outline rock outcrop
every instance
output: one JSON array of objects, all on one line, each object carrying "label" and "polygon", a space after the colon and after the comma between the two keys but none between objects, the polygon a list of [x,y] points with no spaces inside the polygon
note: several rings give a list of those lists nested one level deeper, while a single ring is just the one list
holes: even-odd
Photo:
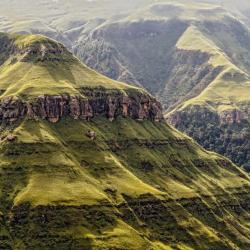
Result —
[{"label": "rock outcrop", "polygon": [[229,124],[240,123],[244,120],[246,120],[250,119],[250,108],[248,109],[242,110],[234,109],[230,110],[226,110],[222,112],[219,114],[220,122],[223,124]]},{"label": "rock outcrop", "polygon": [[14,53],[22,55],[21,63],[22,62],[39,61],[43,62],[44,61],[65,61],[65,54],[70,54],[70,53],[62,44],[55,42],[51,41],[46,43],[37,41],[39,42],[34,43],[30,46],[19,48],[14,47]]},{"label": "rock outcrop", "polygon": [[119,116],[127,117],[138,120],[145,120],[147,119],[155,121],[159,121],[163,119],[161,104],[152,97],[144,93],[125,93],[117,90],[91,89],[84,89],[81,96],[73,96],[65,94],[59,95],[47,95],[41,96],[31,101],[25,101],[16,97],[9,97],[0,101],[0,121],[3,123],[12,123],[25,117],[27,117],[31,119],[42,118],[54,123],[58,122],[61,118],[69,116],[75,119],[89,120],[96,116],[105,116],[111,121]]}]

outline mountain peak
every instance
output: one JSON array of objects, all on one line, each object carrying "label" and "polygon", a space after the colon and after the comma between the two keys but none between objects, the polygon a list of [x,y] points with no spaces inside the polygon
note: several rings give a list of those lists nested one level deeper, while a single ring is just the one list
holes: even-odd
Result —
[{"label": "mountain peak", "polygon": [[38,62],[41,61],[57,61],[66,60],[67,56],[69,61],[71,59],[74,57],[71,54],[65,47],[65,46],[45,36],[41,35],[18,35],[14,37],[13,41],[14,39],[13,45],[18,48],[17,49],[17,53],[22,55],[24,58],[21,60],[26,61]]},{"label": "mountain peak", "polygon": [[44,36],[28,35],[9,36],[9,42],[5,43],[6,55],[0,68],[0,88],[2,93],[0,97],[0,119],[2,123],[12,123],[25,117],[46,119],[52,122],[58,122],[61,118],[70,116],[76,119],[88,119],[98,116],[103,115],[112,120],[118,116],[128,117],[140,120],[148,119],[157,121],[162,119],[162,109],[160,103],[145,91],[141,89],[108,78],[92,70],[82,63],[75,57],[61,44]]},{"label": "mountain peak", "polygon": [[95,88],[118,89],[122,90],[129,89],[143,91],[134,87],[108,78],[92,70],[82,63],[75,57],[61,44],[44,36],[38,35],[2,35],[2,39],[0,39],[0,43],[2,46],[1,52],[0,81],[0,88],[2,92],[2,97],[17,95],[36,97],[42,94],[52,95],[61,94],[81,94],[79,90],[83,88]]}]

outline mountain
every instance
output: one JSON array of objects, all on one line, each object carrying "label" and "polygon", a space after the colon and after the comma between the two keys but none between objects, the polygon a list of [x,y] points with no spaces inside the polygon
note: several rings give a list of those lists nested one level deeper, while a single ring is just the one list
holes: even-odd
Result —
[{"label": "mountain", "polygon": [[[206,148],[228,156],[239,165],[243,165],[248,169],[250,165],[250,146],[249,142],[250,136],[250,98],[249,57],[249,49],[247,43],[250,39],[249,34],[246,29],[242,30],[238,27],[239,34],[229,29],[221,29],[208,23],[206,32],[208,33],[211,29],[220,36],[217,42],[223,45],[225,49],[221,50],[208,36],[204,36],[198,28],[194,27],[189,28],[179,41],[178,46],[182,49],[199,53],[198,51],[205,53],[210,56],[209,62],[211,67],[215,68],[218,67],[222,68],[219,73],[210,83],[210,84],[196,95],[177,105],[167,116],[171,124],[193,137]],[[192,41],[196,41],[196,48],[191,48]],[[226,47],[231,45],[228,52]],[[239,53],[237,51],[240,45]]]},{"label": "mountain", "polygon": [[205,150],[192,140],[167,124],[163,118],[161,104],[143,89],[114,81],[99,74],[84,65],[61,44],[44,36],[30,35],[13,35],[1,34],[0,39],[1,48],[0,85],[1,90],[0,103],[1,136],[0,147],[0,249],[177,249],[249,249],[250,244],[249,213],[250,204],[249,200],[250,180],[249,175],[226,158]]}]

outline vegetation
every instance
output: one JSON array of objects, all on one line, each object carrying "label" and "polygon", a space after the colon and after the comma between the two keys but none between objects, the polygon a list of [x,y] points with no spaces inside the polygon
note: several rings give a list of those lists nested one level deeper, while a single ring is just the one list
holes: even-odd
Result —
[{"label": "vegetation", "polygon": [[[0,29],[13,32],[45,34],[62,42],[90,67],[113,79],[137,85],[143,87],[160,100],[168,115],[176,114],[183,110],[190,114],[197,106],[197,113],[194,117],[200,117],[199,109],[213,111],[215,117],[220,116],[227,112],[236,110],[245,114],[249,103],[250,46],[249,19],[249,2],[245,0],[236,1],[230,0],[202,0],[196,1],[146,0],[123,1],[106,0],[102,2],[76,0],[69,4],[65,0],[55,1],[45,0],[22,4],[22,0],[4,1],[0,8],[2,14]],[[74,94],[78,93],[78,86],[93,84],[90,79],[97,77],[87,70],[78,70],[78,62],[62,63],[38,64],[34,67],[25,63],[14,63],[17,58],[13,58],[8,62],[13,63],[12,70],[7,64],[8,71],[4,70],[4,65],[0,71],[2,78],[1,92],[7,96],[17,94],[38,95],[40,91],[34,92],[33,83],[41,85],[41,92],[52,94],[68,92]],[[242,139],[237,139],[237,143],[231,138],[229,143],[223,141],[224,148],[218,147],[218,140],[213,135],[218,133],[209,129],[217,126],[220,138],[228,138],[228,132],[223,130],[224,126],[220,122],[211,125],[207,120],[201,127],[194,129],[190,118],[188,126],[185,121],[177,127],[190,135],[194,135],[201,144],[206,133],[196,133],[197,129],[201,131],[211,131],[211,139],[202,145],[209,149],[213,149],[230,157],[235,163],[249,166],[249,162],[244,155],[249,155],[249,147],[247,142]],[[237,123],[233,127],[232,138],[242,138],[249,126],[249,122],[244,119],[237,130]],[[29,38],[20,36],[15,43],[24,44],[33,39],[43,40],[43,37],[28,36]],[[114,88],[116,84],[102,78],[96,84],[104,85],[110,88]],[[15,82],[6,90],[13,77]],[[237,157],[232,151],[240,149]],[[23,72],[29,72],[23,77]],[[40,83],[40,77],[45,79]],[[82,79],[86,79],[84,85]]]},{"label": "vegetation", "polygon": [[[181,121],[177,124],[177,128],[185,132],[194,138],[206,148],[217,152],[230,158],[236,163],[245,166],[248,170],[250,162],[249,159],[250,146],[248,142],[249,134],[249,115],[248,108],[250,103],[250,99],[249,95],[250,89],[249,73],[234,65],[226,54],[221,52],[215,44],[212,44],[210,40],[199,32],[196,28],[190,28],[178,43],[179,48],[188,50],[192,50],[191,41],[196,41],[196,49],[211,54],[210,63],[215,67],[219,65],[223,67],[221,72],[200,95],[190,99],[179,105],[167,116],[177,115]],[[202,121],[199,117],[203,117]]]},{"label": "vegetation", "polygon": [[[0,249],[152,249],[249,249],[249,199],[250,179],[248,174],[227,159],[214,153],[206,151],[191,139],[176,130],[163,121],[155,122],[149,120],[139,121],[127,118],[118,117],[112,122],[105,117],[97,116],[89,121],[64,116],[59,122],[55,123],[40,119],[21,118],[13,123],[1,123],[0,158]],[[6,54],[1,69],[0,85],[3,90],[1,101],[11,95],[31,99],[42,94],[58,94],[62,93],[75,94],[81,87],[115,89],[133,91],[134,96],[140,95],[143,90],[113,81],[96,73],[80,63],[61,45],[51,40],[35,36],[21,37],[14,37],[15,47]],[[95,133],[95,138],[88,138],[89,131]]]},{"label": "vegetation", "polygon": [[136,89],[136,88],[110,79],[101,75],[84,65],[60,44],[43,36],[25,35],[15,35],[10,37],[10,41],[9,44],[13,43],[12,48],[13,52],[9,55],[0,67],[0,88],[2,92],[2,97],[13,96],[27,96],[31,97],[38,96],[42,94],[48,94],[52,95],[68,93],[73,95],[80,94],[79,90],[84,87],[100,87],[110,89]]},{"label": "vegetation", "polygon": [[[173,248],[232,249],[239,247],[246,250],[249,246],[247,241],[249,217],[245,207],[250,186],[248,176],[227,160],[213,153],[206,152],[191,140],[164,123],[155,123],[148,121],[141,122],[120,118],[111,123],[105,118],[97,118],[88,122],[66,118],[55,125],[43,120],[36,121],[26,120],[8,131],[18,138],[13,142],[1,141],[0,194],[3,230],[0,239],[1,248],[8,246],[12,249],[25,249],[29,248],[44,249],[53,249],[57,247],[64,249],[109,249],[113,247],[120,249],[169,249]],[[97,133],[97,138],[93,141],[84,134],[91,129]],[[220,209],[214,208],[214,201]]]}]

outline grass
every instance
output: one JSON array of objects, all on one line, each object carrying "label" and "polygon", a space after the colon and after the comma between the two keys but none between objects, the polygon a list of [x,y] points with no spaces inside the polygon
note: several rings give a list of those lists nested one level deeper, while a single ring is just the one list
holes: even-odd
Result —
[{"label": "grass", "polygon": [[[116,189],[117,194],[126,194],[130,196],[137,197],[145,193],[150,193],[160,197],[163,193],[154,186],[159,182],[159,186],[165,187],[165,192],[172,194],[175,198],[189,196],[196,196],[194,190],[196,189],[209,194],[215,190],[213,178],[218,178],[219,187],[226,185],[222,188],[228,188],[235,173],[225,169],[218,168],[213,161],[219,157],[215,154],[208,153],[195,145],[188,150],[184,147],[178,145],[178,141],[184,140],[188,143],[193,143],[190,139],[183,137],[180,133],[177,141],[175,133],[167,125],[145,122],[141,124],[131,120],[120,119],[114,124],[102,119],[97,119],[90,123],[65,120],[58,124],[52,125],[45,122],[36,122],[26,121],[14,131],[18,138],[16,148],[23,146],[26,152],[17,157],[23,160],[26,166],[30,160],[29,152],[35,151],[32,165],[40,171],[30,176],[30,181],[26,189],[18,196],[17,201],[21,203],[23,197],[33,197],[31,190],[35,189],[36,199],[43,197],[38,191],[40,185],[36,180],[40,179],[51,190],[65,190],[59,187],[65,185],[66,191],[68,184],[68,191],[73,203],[89,200],[84,196],[81,200],[81,192],[74,199],[70,190],[79,189],[80,183],[89,183],[90,187],[82,188],[86,194],[97,185],[100,185],[99,192],[93,190],[93,197],[109,186]],[[214,165],[214,170],[204,174],[200,174],[200,170],[195,167],[189,169],[185,167],[201,157],[208,160]],[[161,146],[155,151],[152,143],[152,150],[146,146],[138,146],[143,142],[148,143],[157,141],[170,142]],[[152,172],[145,172],[139,167],[143,161],[150,162],[155,166]],[[88,130],[94,130],[97,134],[97,141],[91,141],[85,135]],[[118,153],[109,151],[112,144],[117,145]],[[183,159],[173,164],[170,156]],[[176,179],[166,175],[169,170]],[[51,197],[51,202],[55,202],[53,191]],[[51,193],[46,193],[45,197],[49,199]],[[185,181],[191,181],[189,185],[184,184]],[[147,181],[142,180],[141,176],[145,177]],[[134,141],[134,145],[130,145],[130,141]],[[50,178],[54,178],[54,182],[50,182]],[[49,165],[51,170],[46,173]],[[196,181],[191,180],[195,175]],[[51,154],[45,157],[48,151]],[[59,165],[63,173],[57,172],[60,170]],[[40,147],[45,148],[39,152]],[[68,193],[63,191],[59,194]],[[108,198],[100,195],[103,199]],[[38,205],[39,201],[33,203]],[[27,147],[32,147],[29,151]],[[123,149],[119,152],[118,148]],[[72,187],[70,184],[73,180]]]},{"label": "grass", "polygon": [[[16,142],[1,142],[0,187],[5,192],[0,193],[1,207],[4,217],[9,210],[8,204],[29,213],[23,216],[13,237],[26,246],[40,246],[40,231],[47,237],[43,244],[43,249],[52,244],[51,238],[64,239],[63,245],[58,241],[57,245],[64,247],[70,242],[71,236],[76,250],[87,242],[95,249],[104,249],[110,247],[119,247],[123,249],[177,249],[184,249],[195,248],[195,243],[183,241],[185,237],[197,239],[200,247],[222,245],[227,243],[215,237],[216,228],[212,229],[198,219],[190,218],[189,223],[185,223],[189,215],[182,206],[180,214],[174,207],[178,206],[178,200],[186,199],[190,201],[203,196],[208,196],[218,203],[223,195],[230,195],[234,198],[235,194],[249,189],[249,177],[238,168],[230,163],[230,167],[225,168],[218,164],[221,157],[203,150],[189,138],[178,132],[164,123],[156,123],[148,121],[142,122],[119,118],[112,123],[105,118],[97,118],[89,122],[69,119],[64,119],[55,125],[43,120],[34,121],[25,120],[11,132],[17,136]],[[150,205],[151,209],[146,214],[147,206],[140,213],[135,205],[147,199],[151,202],[162,203],[160,211],[154,211],[159,205]],[[54,217],[45,224],[31,219],[40,217],[39,213]],[[98,138],[92,142],[84,133],[90,129],[96,131]],[[161,237],[165,238],[172,234],[179,242],[177,247],[171,239],[164,243]],[[35,240],[23,235],[26,230],[32,231],[32,235],[37,235]],[[124,211],[128,199],[133,199],[134,203],[129,204],[130,213]],[[152,164],[152,169],[143,169],[143,161]],[[165,205],[174,210],[170,213],[166,211]],[[168,221],[173,215],[176,220]],[[199,167],[198,161],[205,164]],[[229,241],[236,242],[228,236]],[[28,204],[30,208],[22,208]],[[172,228],[177,228],[174,233]],[[19,212],[13,212],[18,216]]]},{"label": "grass", "polygon": [[170,113],[173,113],[179,110],[183,110],[190,106],[195,105],[206,106],[211,109],[218,112],[234,109],[239,109],[248,103],[250,99],[248,94],[250,90],[250,82],[248,74],[233,64],[226,54],[221,51],[217,46],[196,27],[190,26],[179,40],[177,44],[178,48],[190,51],[197,50],[209,54],[210,56],[209,65],[210,63],[213,67],[222,66],[224,70],[211,82],[207,88],[206,88],[197,96],[184,102],[177,107],[178,108]]},{"label": "grass", "polygon": [[32,35],[10,35],[10,37],[14,39],[14,44],[19,47],[21,48],[29,46],[35,43],[46,43],[48,42],[48,38],[46,36],[40,35],[34,35],[30,34]]},{"label": "grass", "polygon": [[[210,68],[222,67],[220,73],[205,86],[200,89],[198,93],[180,102],[167,114],[167,117],[178,116],[179,121],[176,127],[196,139],[200,144],[206,148],[217,152],[223,154],[233,160],[236,164],[241,165],[247,168],[249,164],[248,156],[249,146],[247,145],[249,130],[249,124],[250,118],[247,111],[250,103],[250,79],[248,67],[249,63],[248,46],[246,42],[249,35],[242,24],[233,19],[225,18],[226,19],[214,22],[207,22],[206,25],[201,24],[191,25],[181,37],[177,44],[177,48],[183,50],[187,53],[195,53],[202,54],[206,53],[209,57],[208,63]],[[225,116],[225,114],[229,114],[233,117],[236,112],[242,116],[233,124],[223,122],[220,118]],[[203,79],[198,81],[203,83]],[[181,85],[181,89],[185,88]]]},{"label": "grass", "polygon": [[[230,245],[247,249],[248,242],[245,236],[249,234],[249,219],[243,208],[249,195],[250,177],[239,168],[217,154],[205,151],[191,139],[171,127],[164,122],[138,121],[119,117],[112,122],[104,117],[97,117],[91,121],[75,120],[65,117],[55,124],[42,120],[24,120],[10,127],[2,127],[2,134],[6,135],[10,133],[16,136],[16,140],[11,142],[6,139],[0,140],[0,222],[4,229],[0,231],[0,248],[8,243],[13,249],[107,249],[115,248],[126,249],[233,249]],[[124,91],[133,91],[137,94],[143,90],[116,82],[100,75],[83,65],[66,50],[59,59],[51,54],[45,61],[38,61],[36,56],[30,55],[26,61],[21,60],[22,53],[12,55],[0,68],[0,88],[5,91],[1,98],[13,95],[25,98],[33,98],[43,94],[56,94],[65,93],[77,95],[82,87],[117,89]],[[56,42],[49,40],[43,41],[44,37],[22,36],[15,39],[19,48],[36,48],[48,50],[60,47]],[[200,206],[213,215],[213,225],[206,220],[206,215],[196,216]],[[227,224],[220,232],[217,228],[230,213],[234,225]],[[85,135],[88,130],[96,131],[97,139],[93,141]],[[225,201],[231,204],[236,202],[240,215],[230,207],[224,207]],[[185,202],[190,202],[192,207],[185,207]],[[222,238],[218,237],[218,233],[223,234]]]},{"label": "grass", "polygon": [[215,43],[205,36],[197,27],[193,26],[189,26],[189,27],[185,32],[180,38],[176,44],[177,48],[187,50],[197,50],[203,52],[205,52],[211,55],[209,62],[211,64],[215,67],[217,66],[221,66],[234,68],[237,66],[235,66],[231,63],[229,58],[217,47]]},{"label": "grass", "polygon": [[31,55],[27,62],[22,61],[23,55],[19,53],[15,53],[8,58],[0,68],[1,77],[0,78],[0,89],[4,92],[2,97],[13,96],[24,96],[35,97],[46,94],[50,95],[65,94],[80,95],[79,90],[84,87],[89,87],[91,88],[100,87],[108,89],[119,89],[122,91],[127,89],[138,90],[140,89],[110,79],[92,70],[83,64],[69,52],[58,43],[43,36],[31,35],[18,35],[11,38],[16,46],[23,49],[28,48],[34,48],[38,51],[42,50],[47,51],[47,50],[60,48],[64,51],[60,58],[55,58],[58,56],[51,56],[44,61],[40,61],[39,56],[33,57]]}]

